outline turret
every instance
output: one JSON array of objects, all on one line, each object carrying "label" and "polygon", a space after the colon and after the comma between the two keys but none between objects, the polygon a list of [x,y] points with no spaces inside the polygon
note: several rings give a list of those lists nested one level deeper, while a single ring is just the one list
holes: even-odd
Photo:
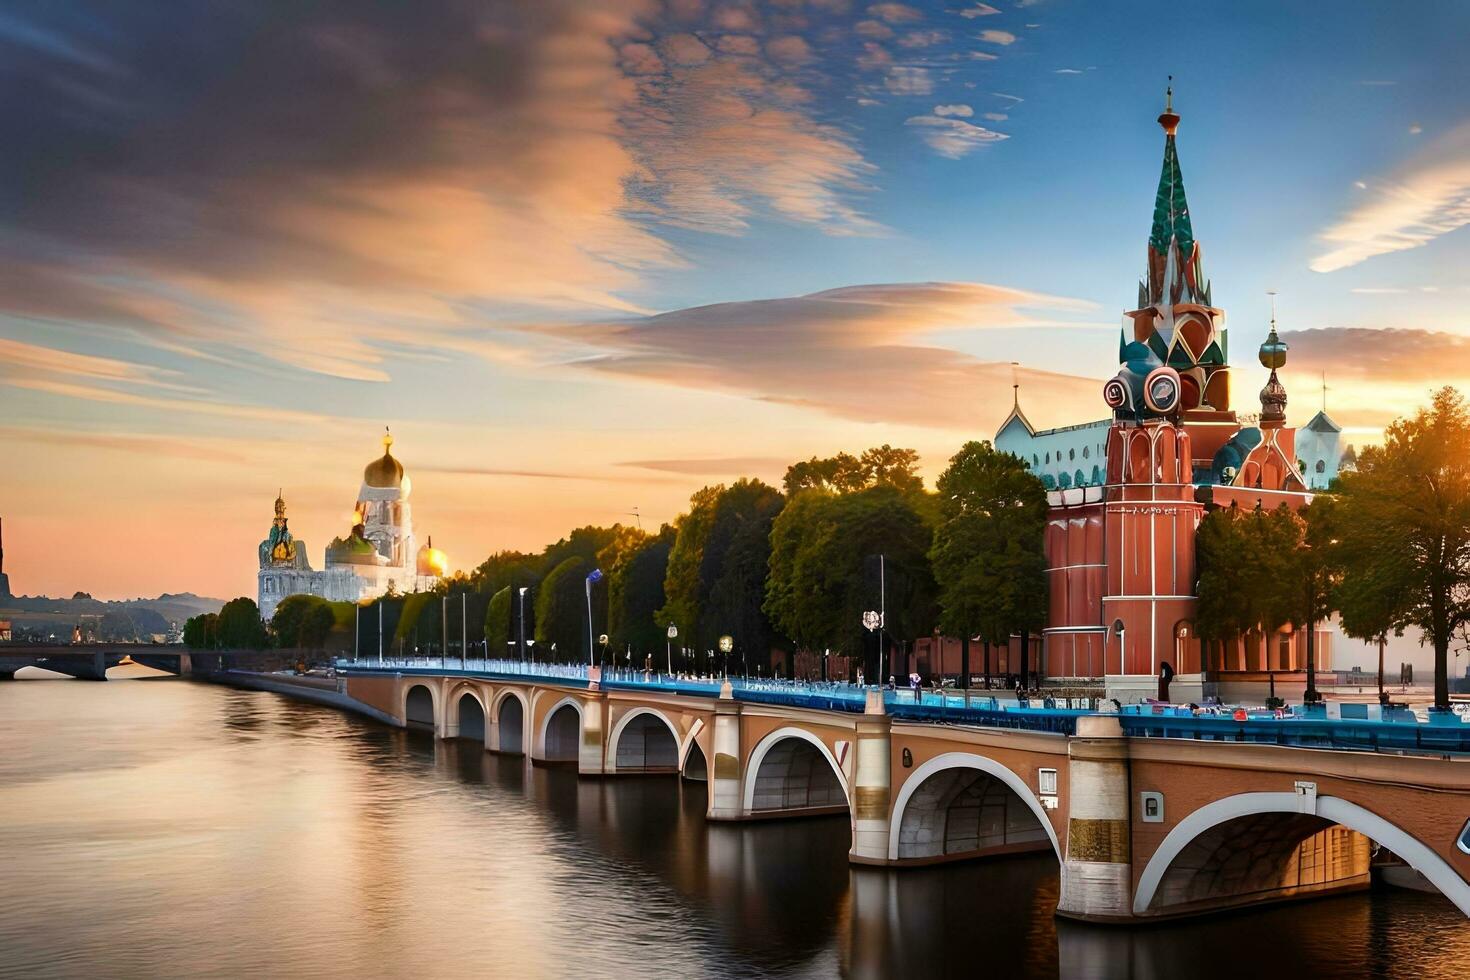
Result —
[{"label": "turret", "polygon": [[1280,368],[1285,366],[1288,345],[1280,339],[1277,332],[1273,292],[1272,297],[1272,313],[1268,337],[1259,350],[1259,362],[1270,371],[1270,377],[1260,393],[1261,407],[1261,424],[1263,428],[1281,427],[1284,423],[1287,393],[1276,372]]}]

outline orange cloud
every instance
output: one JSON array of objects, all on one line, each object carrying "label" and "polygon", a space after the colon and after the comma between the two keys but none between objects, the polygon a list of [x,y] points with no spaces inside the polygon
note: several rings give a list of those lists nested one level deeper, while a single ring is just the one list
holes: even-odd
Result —
[{"label": "orange cloud", "polygon": [[[716,304],[630,320],[545,328],[544,332],[576,341],[595,352],[574,362],[577,366],[680,386],[733,392],[763,401],[804,408],[852,420],[968,429],[1010,402],[1010,357],[988,361],[933,343],[940,332],[1037,326],[1041,321],[1023,310],[1042,309],[1069,315],[1092,308],[1087,303],[980,283],[905,283],[846,287],[798,297]],[[1048,392],[1049,411],[1097,414],[1097,380],[1024,369],[1023,383],[1036,383]]]}]

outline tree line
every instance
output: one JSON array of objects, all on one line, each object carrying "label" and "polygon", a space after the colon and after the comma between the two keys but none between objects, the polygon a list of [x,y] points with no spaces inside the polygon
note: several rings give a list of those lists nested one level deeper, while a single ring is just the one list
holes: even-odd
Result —
[{"label": "tree line", "polygon": [[[697,490],[684,514],[653,532],[621,524],[579,527],[537,553],[498,551],[470,572],[446,577],[433,592],[389,595],[363,606],[298,595],[284,600],[267,626],[248,597],[186,623],[185,642],[195,648],[303,647],[435,653],[466,651],[568,662],[592,659],[663,663],[670,647],[680,654],[675,669],[702,671],[732,666],[718,655],[720,637],[730,636],[737,666],[770,672],[773,651],[825,651],[858,656],[874,678],[879,645],[938,633],[962,638],[962,677],[968,682],[972,637],[988,647],[1022,635],[1022,675],[1027,635],[1044,627],[1047,605],[1044,545],[1047,492],[1023,461],[981,440],[963,445],[929,491],[917,473],[917,453],[888,446],[793,463],[778,489],[752,477]],[[1300,510],[1219,508],[1204,516],[1197,535],[1196,629],[1215,665],[1243,639],[1261,642],[1288,626],[1305,628],[1311,660],[1315,626],[1336,614],[1348,636],[1372,641],[1416,629],[1434,650],[1435,706],[1448,707],[1449,648],[1470,644],[1470,413],[1461,394],[1448,386],[1435,393],[1430,405],[1386,428],[1383,445],[1364,448],[1355,467]],[[863,613],[882,605],[888,617],[876,635],[864,627]]]},{"label": "tree line", "polygon": [[[202,647],[358,645],[361,654],[383,651],[457,655],[463,638],[470,653],[574,662],[593,660],[706,672],[724,669],[770,674],[778,651],[830,652],[864,662],[867,677],[876,677],[880,643],[886,657],[895,643],[938,632],[1004,643],[1012,634],[1039,631],[1045,616],[1045,489],[1020,460],[983,442],[965,443],[930,492],[918,474],[916,451],[888,446],[792,463],[778,489],[754,477],[705,487],[692,494],[688,510],[654,532],[620,524],[578,527],[538,552],[498,551],[471,571],[443,579],[433,592],[386,596],[360,608],[304,595],[285,598],[267,627],[249,599],[232,600],[217,617],[198,617],[186,626],[186,643]],[[876,632],[864,626],[863,613],[881,610],[887,617]],[[721,637],[731,638],[728,657],[720,649]]]}]

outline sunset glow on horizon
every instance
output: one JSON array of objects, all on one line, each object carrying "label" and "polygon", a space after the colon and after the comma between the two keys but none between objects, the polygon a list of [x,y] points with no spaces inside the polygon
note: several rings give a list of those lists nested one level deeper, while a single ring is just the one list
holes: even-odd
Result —
[{"label": "sunset glow on horizon", "polygon": [[[1103,419],[1102,382],[1116,371],[1120,317],[1135,304],[1163,142],[1156,120],[1172,72],[1180,161],[1216,304],[1228,311],[1235,401],[1249,406],[1266,377],[1251,354],[1267,333],[1268,290],[1276,290],[1291,425],[1325,405],[1358,445],[1447,383],[1469,389],[1470,111],[1463,100],[1470,8],[1378,5],[1333,14],[1256,0],[1211,9],[1146,2],[866,3],[861,0],[543,0],[481,4],[438,1],[386,6],[339,2],[282,8],[202,4],[150,12],[104,3],[34,5],[0,15],[0,384],[6,567],[15,593],[119,598],[187,591],[221,597],[255,594],[255,554],[280,490],[312,563],[350,526],[359,483],[387,424],[413,487],[414,525],[459,570],[501,549],[535,550],[583,524],[672,522],[698,487],[754,476],[776,484],[791,461],[883,444],[916,448],[929,484],[966,439],[991,439],[1016,397],[1038,427]],[[1210,44],[1157,55],[1193,35]]]}]

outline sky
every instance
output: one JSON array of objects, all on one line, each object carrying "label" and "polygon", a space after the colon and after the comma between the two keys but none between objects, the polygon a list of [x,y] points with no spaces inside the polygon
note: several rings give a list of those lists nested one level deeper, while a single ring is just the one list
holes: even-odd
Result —
[{"label": "sky", "polygon": [[1470,386],[1470,96],[1470,6],[1454,2],[1308,4],[1135,2],[864,3],[859,0],[432,0],[298,4],[77,2],[0,10],[0,427],[7,566],[15,592],[129,597],[187,590],[221,597],[254,593],[256,544],[267,534],[278,489],[313,562],[350,521],[362,467],[378,454],[385,425],[412,480],[416,529],[466,569],[496,549],[537,549],[576,525],[671,521],[698,487],[751,475],[777,482],[791,460],[886,443],[918,449],[930,481],[965,440],[992,437],[1014,397],[1042,427],[1102,418],[1101,383],[1115,371],[1120,316],[1135,303],[1164,146],[1157,116],[1171,75],[1192,224],[1231,331],[1236,403],[1248,410],[1264,378],[1252,355],[1268,329],[1270,289],[1291,354],[1282,374],[1298,424],[1323,404],[1358,443],[1447,383]]}]

